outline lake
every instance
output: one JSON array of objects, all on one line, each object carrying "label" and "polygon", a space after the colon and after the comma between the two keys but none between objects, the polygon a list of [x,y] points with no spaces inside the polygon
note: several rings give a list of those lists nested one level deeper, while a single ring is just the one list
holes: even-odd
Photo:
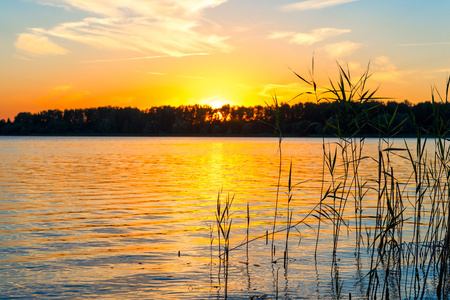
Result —
[{"label": "lake", "polygon": [[[231,249],[245,241],[247,234],[247,203],[250,211],[249,239],[261,236],[273,230],[274,210],[277,197],[280,156],[277,138],[120,137],[0,137],[0,294],[2,298],[14,298],[177,299],[214,299],[225,298],[224,269],[219,260],[216,221],[217,199],[232,199],[230,241]],[[257,239],[248,246],[244,245],[230,252],[227,296],[233,299],[246,299],[260,297],[287,299],[348,298],[350,292],[353,299],[364,298],[367,288],[364,277],[369,273],[367,245],[361,246],[361,254],[356,255],[351,216],[341,231],[337,256],[338,268],[332,268],[332,222],[322,222],[316,259],[314,255],[318,228],[317,213],[292,230],[289,237],[288,267],[284,267],[285,230],[274,236],[275,254],[271,257],[271,235]],[[289,209],[294,223],[306,217],[320,200],[323,182],[323,142],[321,138],[286,138],[281,143],[281,173],[276,230],[286,228],[290,163],[292,168]],[[373,227],[377,196],[369,192],[365,200],[362,221],[365,229]],[[377,169],[372,160],[366,159],[360,166],[360,175],[368,181],[367,186],[376,185]],[[399,181],[409,181],[408,164],[399,158],[392,162],[397,165]],[[378,157],[378,139],[366,139],[364,146],[369,156]],[[348,203],[345,212],[352,216],[353,204]],[[405,228],[405,237],[413,229]],[[405,142],[400,139],[394,142],[400,145]],[[333,143],[334,139],[326,139],[325,143]]]}]

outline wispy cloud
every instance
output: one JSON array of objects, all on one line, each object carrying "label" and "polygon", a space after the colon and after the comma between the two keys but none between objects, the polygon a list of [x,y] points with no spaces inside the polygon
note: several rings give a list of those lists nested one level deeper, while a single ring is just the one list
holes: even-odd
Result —
[{"label": "wispy cloud", "polygon": [[65,92],[73,88],[71,85],[60,85],[62,86],[57,86],[53,88],[53,91],[61,92]]},{"label": "wispy cloud", "polygon": [[127,17],[139,15],[142,16],[157,16],[166,17],[170,16],[183,17],[192,16],[200,14],[202,10],[217,6],[228,1],[229,0],[185,0],[181,1],[177,0],[126,0],[68,0],[49,0],[45,1],[41,1],[41,4],[66,7],[67,6],[92,13],[97,15],[109,17]]},{"label": "wispy cloud", "polygon": [[56,1],[52,2],[48,1],[42,1],[38,0],[37,3],[41,5],[49,6],[58,8],[62,8],[68,11],[72,9],[71,8],[69,5],[65,4],[61,4]]},{"label": "wispy cloud", "polygon": [[404,47],[409,47],[426,46],[441,46],[450,45],[450,42],[430,42],[428,43],[415,43],[403,44],[399,44],[399,46]]},{"label": "wispy cloud", "polygon": [[403,82],[406,75],[412,74],[414,71],[406,70],[398,70],[397,66],[393,63],[391,61],[387,56],[378,56],[373,61],[372,68],[373,72],[372,79],[382,82]]},{"label": "wispy cloud", "polygon": [[350,55],[351,54],[362,46],[362,44],[349,41],[345,41],[337,43],[329,44],[323,47],[323,50],[330,56],[334,58],[338,58]]},{"label": "wispy cloud", "polygon": [[[52,29],[33,28],[27,33],[22,34],[30,40],[41,40],[41,44],[47,44],[48,54],[64,54],[68,52],[50,41],[47,37],[56,37],[77,42],[102,49],[135,51],[145,54],[152,52],[156,54],[175,56],[179,56],[195,52],[207,53],[211,51],[228,51],[232,48],[226,42],[228,37],[211,32],[211,28],[203,25],[202,13],[204,9],[214,7],[228,0],[161,0],[157,1],[139,0],[124,1],[120,0],[47,0],[44,4],[56,6],[64,6],[85,11],[93,15],[93,17],[85,18],[77,22],[62,23]],[[33,47],[27,47],[26,43],[18,39],[16,46],[18,50],[31,52]]]},{"label": "wispy cloud", "polygon": [[177,76],[181,78],[194,79],[200,79],[202,80],[206,78],[197,76],[185,75],[179,75]]},{"label": "wispy cloud", "polygon": [[309,0],[307,1],[299,2],[283,6],[283,9],[288,11],[297,10],[303,10],[320,9],[332,6],[340,5],[343,4],[357,1],[359,0]]},{"label": "wispy cloud", "polygon": [[310,33],[285,32],[275,32],[268,36],[271,39],[282,39],[287,40],[290,44],[307,45],[311,45],[321,41],[328,38],[350,32],[350,30],[348,29],[323,28],[313,29]]},{"label": "wispy cloud", "polygon": [[160,76],[175,76],[180,78],[193,79],[198,79],[202,80],[207,78],[204,77],[188,75],[175,75],[166,73],[158,72],[146,72],[146,74]]},{"label": "wispy cloud", "polygon": [[202,99],[198,102],[201,104],[209,104],[214,101],[219,99],[223,96],[221,95],[216,95],[214,96]]},{"label": "wispy cloud", "polygon": [[101,63],[106,62],[123,61],[142,60],[155,59],[162,58],[177,57],[198,56],[208,55],[208,53],[187,53],[183,54],[165,55],[142,56],[134,57],[121,58],[113,59],[106,59],[92,60],[82,61],[82,63]]},{"label": "wispy cloud", "polygon": [[147,72],[147,74],[151,75],[164,76],[168,75],[167,73],[157,72]]},{"label": "wispy cloud", "polygon": [[32,56],[57,55],[63,55],[68,53],[69,51],[56,44],[50,40],[47,36],[37,34],[21,33],[18,37],[14,45],[20,52]]},{"label": "wispy cloud", "polygon": [[67,105],[81,100],[90,94],[90,92],[86,90],[79,90],[71,85],[59,85],[61,86],[46,87],[46,93],[35,101],[41,105],[49,106],[47,105],[54,105],[55,103],[59,104]]},{"label": "wispy cloud", "polygon": [[301,93],[306,92],[312,92],[313,90],[311,87],[303,85],[297,82],[292,83],[280,84],[267,84],[262,87],[261,88],[258,94],[263,97],[270,98],[275,95],[281,99],[292,99]]}]

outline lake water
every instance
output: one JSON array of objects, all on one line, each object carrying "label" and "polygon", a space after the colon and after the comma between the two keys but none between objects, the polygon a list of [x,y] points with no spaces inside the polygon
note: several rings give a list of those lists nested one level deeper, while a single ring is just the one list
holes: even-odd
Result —
[{"label": "lake water", "polygon": [[[218,193],[222,191],[220,199],[234,198],[231,213],[232,223],[229,246],[233,247],[245,241],[247,224],[246,215],[248,202],[250,214],[250,239],[272,231],[279,167],[278,139],[264,138],[58,137],[0,137],[0,298],[23,298],[168,299],[216,299],[224,297],[224,280],[218,257],[217,229],[211,234],[209,227],[215,227],[215,215]],[[248,259],[245,245],[231,252],[227,292],[229,298],[247,299],[264,295],[271,299],[328,299],[337,294],[331,275],[331,226],[325,222],[322,226],[317,259],[313,258],[318,220],[311,216],[306,222],[311,226],[301,225],[291,230],[289,240],[289,268],[282,267],[286,232],[275,235],[275,264],[271,259],[271,243],[262,238],[250,243]],[[323,161],[322,138],[312,139],[284,139],[282,143],[282,167],[277,229],[285,226],[289,165],[292,160],[292,198],[290,206],[294,223],[303,218],[320,201]],[[370,268],[361,257],[357,258],[352,234],[343,233],[339,249],[339,282],[344,296],[352,293],[353,299],[364,298],[366,287],[361,281]],[[361,166],[361,175],[375,181],[376,175],[369,161]],[[365,146],[370,155],[377,155],[378,139],[368,139]],[[375,207],[375,200],[369,194],[366,207],[368,212]],[[370,226],[371,220],[367,218],[365,225]]]}]

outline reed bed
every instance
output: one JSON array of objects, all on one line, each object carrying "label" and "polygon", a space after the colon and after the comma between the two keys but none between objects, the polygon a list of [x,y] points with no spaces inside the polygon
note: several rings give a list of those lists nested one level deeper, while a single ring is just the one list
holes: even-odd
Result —
[{"label": "reed bed", "polygon": [[[252,242],[271,239],[270,260],[274,280],[273,297],[279,298],[278,273],[283,268],[286,279],[291,260],[289,256],[290,238],[292,230],[299,232],[305,227],[314,229],[316,235],[314,255],[316,260],[320,247],[325,222],[331,229],[332,244],[330,273],[331,297],[335,299],[352,299],[352,292],[342,295],[342,281],[339,274],[341,265],[338,256],[342,236],[352,233],[355,258],[357,262],[355,273],[359,273],[364,298],[369,299],[448,299],[450,292],[450,161],[449,120],[446,119],[449,94],[450,76],[447,80],[444,94],[434,88],[432,92],[433,111],[431,128],[424,129],[416,123],[415,143],[405,141],[400,145],[393,140],[401,129],[405,120],[396,121],[396,115],[373,118],[379,114],[375,105],[369,109],[360,104],[383,99],[375,96],[377,91],[368,89],[369,67],[359,78],[353,78],[348,70],[338,64],[339,75],[336,81],[330,80],[328,87],[319,89],[314,79],[314,60],[309,79],[294,72],[298,79],[312,88],[310,94],[319,102],[329,102],[328,109],[333,112],[324,130],[336,137],[334,142],[323,139],[323,165],[321,177],[322,185],[316,204],[299,219],[295,219],[290,205],[295,199],[296,191],[303,182],[295,184],[290,163],[286,181],[281,180],[283,166],[282,151],[282,136],[278,114],[278,100],[274,97],[274,129],[279,139],[279,153],[278,178],[271,230],[262,235],[251,237],[251,206],[246,202],[246,240],[230,248],[232,233],[232,209],[233,197],[227,196],[225,202],[221,201],[221,191],[217,199],[216,224],[219,263],[219,278],[223,278],[223,297],[227,300],[228,292],[230,253],[245,246],[247,271],[251,254],[249,247]],[[378,150],[375,155],[366,153],[365,148],[366,137],[364,133],[368,127],[377,131]],[[277,239],[283,243],[283,264],[278,264],[276,249]],[[285,195],[285,219],[278,218],[279,204],[283,199],[282,190]],[[398,168],[398,160],[406,161],[409,167],[408,174]],[[360,171],[369,165],[373,177],[367,178]],[[369,269],[361,273],[359,266],[363,256]],[[375,207],[367,207],[365,198],[377,199]],[[429,152],[430,144],[435,151]],[[270,295],[259,295],[260,299]],[[211,235],[211,248],[214,239]]]}]

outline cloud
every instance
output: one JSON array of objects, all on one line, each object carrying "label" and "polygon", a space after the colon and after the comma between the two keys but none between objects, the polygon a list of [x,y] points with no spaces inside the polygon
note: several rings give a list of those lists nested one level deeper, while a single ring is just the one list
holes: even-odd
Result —
[{"label": "cloud", "polygon": [[57,55],[63,55],[68,53],[69,51],[54,43],[46,36],[34,33],[21,33],[18,37],[14,45],[19,52],[27,54],[31,56]]},{"label": "cloud", "polygon": [[271,39],[283,39],[287,40],[290,44],[307,45],[311,45],[321,41],[328,38],[350,32],[350,30],[346,29],[324,28],[313,29],[310,33],[283,32],[275,32],[268,36]]},{"label": "cloud", "polygon": [[339,5],[356,1],[359,1],[357,0],[307,0],[309,1],[305,1],[291,4],[283,6],[283,9],[287,11],[298,10],[302,10],[321,9],[327,7]]},{"label": "cloud", "polygon": [[[29,29],[29,33],[23,34],[36,38],[41,37],[47,39],[47,44],[52,43],[55,53],[58,46],[48,40],[48,37],[56,37],[84,44],[101,49],[116,50],[127,50],[147,54],[151,53],[174,56],[181,56],[187,53],[199,52],[206,53],[213,51],[230,51],[231,47],[226,42],[228,37],[215,34],[210,26],[205,26],[202,16],[203,9],[214,7],[223,3],[228,0],[160,0],[156,1],[142,0],[53,0],[49,0],[44,4],[55,6],[67,6],[90,13],[92,17],[85,18],[77,22],[70,22],[62,23],[50,29],[38,28]],[[64,54],[63,48],[59,47],[59,54]]]},{"label": "cloud", "polygon": [[372,68],[373,72],[372,79],[383,82],[402,82],[405,75],[411,74],[413,71],[402,71],[398,70],[396,65],[393,64],[387,56],[378,56],[373,61]]},{"label": "cloud", "polygon": [[193,79],[200,79],[202,80],[207,78],[203,77],[188,75],[174,75],[166,73],[158,72],[147,72],[145,73],[149,75],[162,76],[171,76],[169,75],[175,76],[180,78]]},{"label": "cloud", "polygon": [[351,54],[356,50],[362,46],[361,44],[352,42],[350,41],[345,41],[343,42],[335,43],[324,46],[323,49],[327,54],[335,58],[337,58],[350,55]]},{"label": "cloud", "polygon": [[417,43],[403,44],[399,44],[399,46],[404,47],[409,47],[426,46],[441,46],[450,45],[450,42],[430,42],[428,43]]},{"label": "cloud", "polygon": [[21,60],[29,61],[33,61],[34,60],[30,58],[22,55],[20,55],[16,53],[16,54],[13,55],[13,57]]},{"label": "cloud", "polygon": [[67,6],[88,12],[97,15],[108,17],[117,17],[121,18],[133,16],[156,16],[167,17],[171,16],[182,17],[198,15],[203,9],[215,7],[229,0],[185,0],[181,1],[177,0],[95,0],[49,0],[41,4],[56,6]]},{"label": "cloud", "polygon": [[63,4],[59,4],[55,2],[45,1],[37,1],[38,4],[48,6],[59,8],[62,8],[66,10],[66,11],[70,11],[71,9],[71,7],[67,5]]},{"label": "cloud", "polygon": [[267,84],[262,87],[259,92],[259,96],[270,98],[275,95],[280,99],[284,99],[284,101],[289,101],[301,93],[308,92],[313,92],[312,88],[301,83],[295,82],[294,83],[278,84]]},{"label": "cloud", "polygon": [[83,99],[91,93],[86,90],[78,90],[74,87],[70,85],[60,85],[62,86],[47,87],[46,90],[47,90],[46,94],[37,99],[36,102],[37,103],[44,106],[53,105],[56,103],[59,105],[67,105],[78,101]]},{"label": "cloud", "polygon": [[147,72],[147,74],[152,75],[160,76],[164,76],[168,75],[167,73],[157,72]]},{"label": "cloud", "polygon": [[72,86],[68,85],[63,85],[61,86],[57,86],[53,88],[53,91],[61,92],[65,92],[73,88]]},{"label": "cloud", "polygon": [[204,77],[194,76],[188,75],[177,75],[177,77],[191,79],[200,79],[202,80],[206,78]]},{"label": "cloud", "polygon": [[111,59],[104,59],[92,60],[82,61],[82,63],[99,63],[108,62],[123,61],[142,60],[155,59],[159,58],[178,57],[197,56],[201,56],[208,55],[208,53],[185,53],[185,54],[165,55],[142,56],[134,57],[123,58]]}]

